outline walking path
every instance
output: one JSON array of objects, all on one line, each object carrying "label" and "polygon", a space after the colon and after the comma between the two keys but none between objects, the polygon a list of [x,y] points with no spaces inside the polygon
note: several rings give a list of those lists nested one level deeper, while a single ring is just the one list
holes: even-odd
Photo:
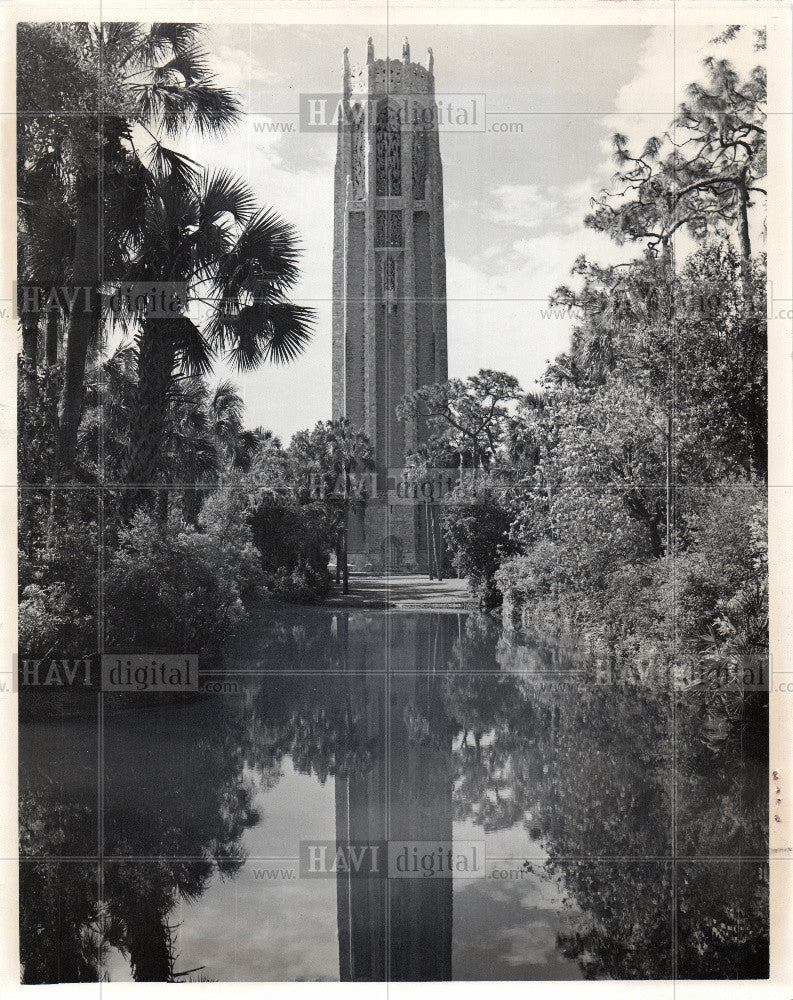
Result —
[{"label": "walking path", "polygon": [[426,575],[385,575],[351,574],[349,581],[349,594],[343,595],[341,585],[332,584],[330,593],[323,602],[324,606],[358,608],[410,610],[466,610],[469,605],[469,597],[465,580],[449,579],[441,581],[429,580]]}]

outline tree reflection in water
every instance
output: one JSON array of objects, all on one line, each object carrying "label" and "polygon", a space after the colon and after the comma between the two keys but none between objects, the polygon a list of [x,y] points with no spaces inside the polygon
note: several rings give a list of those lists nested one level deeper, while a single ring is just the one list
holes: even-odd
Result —
[{"label": "tree reflection in water", "polygon": [[[243,833],[258,822],[253,793],[276,784],[287,756],[299,772],[335,782],[337,839],[423,839],[452,839],[452,822],[472,822],[486,834],[505,829],[525,829],[525,865],[563,886],[572,915],[556,946],[591,978],[744,977],[768,975],[768,937],[764,743],[753,753],[725,744],[717,751],[705,744],[698,706],[666,690],[589,675],[557,648],[544,649],[502,638],[491,620],[454,614],[394,615],[307,611],[294,621],[260,630],[256,654],[277,672],[245,679],[240,696],[214,699],[197,715],[194,705],[118,713],[106,694],[102,794],[103,860],[98,856],[97,786],[63,782],[71,762],[37,754],[34,733],[20,773],[21,949],[25,983],[96,981],[105,974],[109,948],[126,955],[135,980],[167,981],[180,977],[173,912],[180,901],[199,899],[211,878],[233,878],[244,863]],[[441,979],[452,977],[452,884],[407,881],[390,886],[338,880],[340,973],[343,979]],[[392,948],[380,943],[390,925]]]}]

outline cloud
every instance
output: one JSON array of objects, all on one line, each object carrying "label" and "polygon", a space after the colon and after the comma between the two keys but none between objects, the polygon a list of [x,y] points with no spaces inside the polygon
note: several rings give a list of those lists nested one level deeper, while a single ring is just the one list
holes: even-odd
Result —
[{"label": "cloud", "polygon": [[580,226],[591,195],[597,184],[597,178],[590,177],[566,186],[530,184],[501,184],[492,188],[485,203],[479,203],[477,207],[485,219],[496,224],[543,232],[550,230],[569,230]]},{"label": "cloud", "polygon": [[539,228],[553,216],[555,205],[550,192],[535,184],[504,184],[496,187],[491,191],[492,201],[486,215],[491,221],[533,229]]},{"label": "cloud", "polygon": [[[608,185],[615,169],[612,158],[611,135],[618,130],[628,136],[631,147],[637,150],[650,135],[662,134],[668,127],[689,83],[705,76],[701,61],[710,52],[724,53],[744,75],[763,58],[754,49],[754,32],[745,28],[729,45],[714,46],[710,43],[724,25],[678,29],[676,43],[671,28],[655,28],[648,34],[634,78],[618,91],[612,112],[604,116],[600,154],[587,164],[587,176],[566,186],[539,183],[495,184],[485,196],[474,200],[468,208],[477,216],[477,236],[487,236],[483,246],[472,239],[460,254],[447,257],[450,374],[462,376],[485,366],[514,372],[526,389],[544,371],[544,362],[568,347],[572,319],[549,310],[547,298],[556,287],[569,281],[569,270],[581,253],[603,265],[615,264],[640,251],[640,245],[619,247],[601,233],[585,228],[582,222],[590,207],[590,198]],[[682,260],[695,245],[684,231],[678,235],[678,257]]]},{"label": "cloud", "polygon": [[509,950],[503,957],[503,961],[512,966],[539,965],[548,965],[557,948],[557,936],[556,927],[548,920],[534,920],[519,926],[503,929],[499,934],[499,939],[508,945]]},{"label": "cloud", "polygon": [[617,263],[624,258],[624,248],[617,247],[603,234],[581,227],[568,232],[550,231],[534,234],[492,247],[493,255],[485,267],[481,260],[470,261],[447,255],[448,329],[448,351],[451,376],[466,376],[484,367],[508,371],[517,377],[525,389],[531,389],[544,370],[546,362],[568,348],[572,322],[569,315],[549,307],[548,298],[555,288],[568,282],[570,267],[581,253],[602,263]]},{"label": "cloud", "polygon": [[210,66],[220,82],[231,89],[246,90],[253,85],[259,85],[271,87],[278,82],[277,74],[262,64],[249,49],[220,44],[213,47],[210,57]]},{"label": "cloud", "polygon": [[702,64],[705,57],[710,54],[730,60],[741,75],[748,74],[754,66],[763,60],[763,53],[754,51],[755,35],[751,28],[745,26],[730,43],[716,45],[711,41],[724,30],[725,24],[699,26],[687,25],[674,31],[671,26],[653,28],[645,41],[637,73],[632,80],[623,86],[616,96],[614,113],[605,119],[610,132],[619,132],[630,137],[633,148],[638,148],[652,135],[662,134],[667,129],[681,102],[685,100],[687,87],[694,81],[704,81],[706,74]]}]

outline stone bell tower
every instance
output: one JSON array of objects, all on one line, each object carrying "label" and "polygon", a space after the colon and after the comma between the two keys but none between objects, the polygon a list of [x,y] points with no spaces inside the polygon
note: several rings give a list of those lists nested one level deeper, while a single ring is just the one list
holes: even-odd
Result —
[{"label": "stone bell tower", "polygon": [[429,518],[421,501],[408,501],[396,489],[407,454],[428,437],[423,421],[398,422],[395,410],[402,396],[423,385],[447,379],[446,291],[442,175],[431,49],[426,67],[411,61],[408,41],[404,41],[402,59],[376,59],[370,38],[365,66],[352,68],[345,48],[342,99],[339,109],[335,187],[333,281],[333,340],[332,385],[334,418],[346,417],[368,434],[375,448],[376,476],[372,476],[374,496],[357,522],[350,525],[349,552],[357,563],[406,569],[427,568]]}]

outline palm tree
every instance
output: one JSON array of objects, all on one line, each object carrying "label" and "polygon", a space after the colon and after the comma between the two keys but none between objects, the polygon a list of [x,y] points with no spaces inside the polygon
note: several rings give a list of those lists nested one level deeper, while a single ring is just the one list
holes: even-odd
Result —
[{"label": "palm tree", "polygon": [[374,469],[373,448],[367,435],[345,418],[318,422],[310,431],[300,431],[293,436],[289,449],[290,465],[298,480],[303,479],[308,485],[305,495],[309,498],[315,497],[316,479],[320,484],[320,497],[328,502],[328,508],[333,516],[332,531],[336,539],[336,583],[343,577],[344,594],[349,590],[349,571],[347,561],[347,526],[353,499],[352,473]]},{"label": "palm tree", "polygon": [[328,455],[329,464],[341,481],[343,504],[343,520],[337,553],[337,583],[339,574],[339,562],[341,562],[343,593],[348,595],[349,589],[348,542],[348,526],[351,501],[351,476],[352,472],[368,470],[374,468],[374,452],[368,436],[361,430],[353,426],[347,417],[326,422]]},{"label": "palm tree", "polygon": [[[86,306],[70,310],[67,323],[64,380],[59,409],[58,462],[62,475],[73,474],[89,346],[98,341],[101,318],[99,293],[103,278],[112,277],[123,246],[135,233],[152,162],[160,169],[168,165],[176,181],[185,175],[185,160],[161,144],[160,135],[174,136],[188,127],[203,133],[223,134],[240,118],[239,101],[230,90],[217,86],[209,69],[199,26],[190,24],[82,23],[35,26],[19,35],[26,67],[44,54],[58,59],[59,81],[66,81],[54,92],[47,72],[20,74],[24,83],[18,90],[19,129],[24,142],[23,171],[56,154],[70,197],[74,225],[73,247],[67,269],[72,285],[86,295]],[[136,128],[150,135],[154,145],[139,153],[135,144]],[[30,114],[36,117],[32,126],[26,116]]]},{"label": "palm tree", "polygon": [[[205,375],[210,371],[213,359],[220,353],[240,371],[252,370],[265,361],[288,363],[303,349],[311,335],[313,310],[290,303],[285,296],[299,274],[296,263],[299,251],[294,230],[271,210],[255,211],[255,198],[247,185],[224,170],[210,175],[194,169],[176,181],[171,173],[162,173],[150,187],[141,239],[124,281],[142,282],[163,281],[179,282],[186,291],[186,309],[200,309],[206,317],[199,326],[185,312],[165,319],[133,314],[125,319],[138,325],[136,340],[138,367],[137,393],[125,478],[128,483],[145,484],[155,481],[162,458],[162,437],[170,393],[179,375]],[[220,420],[230,426],[241,417],[233,408]]]},{"label": "palm tree", "polygon": [[[187,377],[176,380],[166,422],[166,443],[163,451],[164,467],[179,482],[184,484],[182,495],[183,512],[186,522],[195,523],[208,486],[221,482],[228,472],[249,470],[264,441],[272,437],[271,432],[246,429],[243,424],[244,402],[237,389],[229,380],[220,381],[213,393],[201,377]],[[159,493],[161,515],[167,511],[167,489]]]},{"label": "palm tree", "polygon": [[97,359],[86,371],[85,388],[85,411],[79,428],[78,449],[80,464],[91,470],[96,470],[96,478],[108,484],[120,481],[128,442],[136,379],[136,355],[134,345],[124,343],[109,356]]},{"label": "palm tree", "polygon": [[[235,386],[225,379],[212,392],[204,379],[198,376],[185,376],[175,380],[170,392],[162,439],[162,461],[155,484],[160,517],[167,517],[171,488],[181,488],[183,515],[188,522],[195,524],[203,495],[230,470],[248,471],[259,451],[269,442],[277,442],[271,431],[258,427],[253,430],[245,429],[242,422],[244,403]],[[128,445],[137,397],[137,353],[134,345],[124,345],[88,370],[86,380],[86,411],[80,428],[79,447],[82,462],[88,467],[101,465],[99,478],[109,484],[122,478],[128,453]]]},{"label": "palm tree", "polygon": [[530,392],[522,398],[517,412],[508,419],[504,448],[506,458],[510,465],[519,467],[530,473],[539,461],[540,437],[537,423],[545,408],[546,402],[545,397],[542,393]]},{"label": "palm tree", "polygon": [[[72,227],[63,191],[58,189],[58,181],[46,164],[40,164],[37,172],[29,173],[20,188],[18,203],[18,261],[19,307],[23,336],[23,354],[34,366],[40,362],[40,323],[42,314],[46,317],[44,347],[44,359],[48,365],[56,365],[58,358],[59,333],[64,303],[50,293],[55,289],[66,284],[67,278],[64,261],[69,256],[72,240]],[[37,297],[38,303],[26,298],[22,290],[27,288]]]},{"label": "palm tree", "polygon": [[252,430],[244,427],[244,402],[236,387],[230,380],[226,379],[218,383],[208,403],[210,426],[210,432],[223,456],[225,465],[230,469],[248,472],[256,455],[264,442],[274,440],[272,432],[259,427]]}]

